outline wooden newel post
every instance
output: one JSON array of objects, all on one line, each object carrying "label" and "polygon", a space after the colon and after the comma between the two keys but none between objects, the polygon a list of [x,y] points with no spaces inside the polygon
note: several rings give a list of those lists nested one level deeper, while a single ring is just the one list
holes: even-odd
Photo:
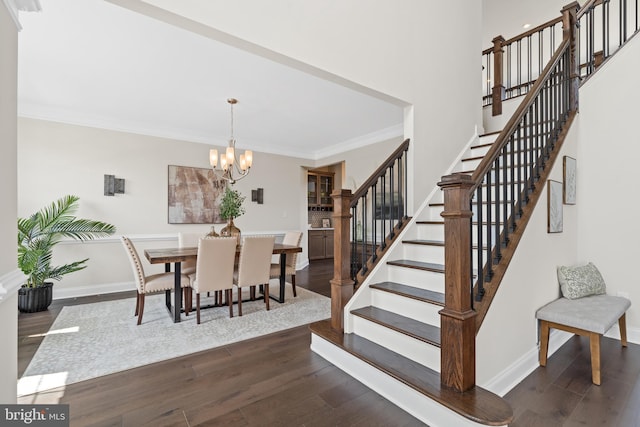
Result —
[{"label": "wooden newel post", "polygon": [[334,278],[330,281],[331,287],[331,327],[336,330],[343,332],[343,320],[344,306],[352,296],[354,291],[354,282],[351,278],[350,229],[350,220],[351,218],[350,207],[352,195],[351,190],[345,189],[337,189],[330,195],[333,199],[334,211],[333,215],[334,235]]},{"label": "wooden newel post", "polygon": [[570,81],[569,106],[571,111],[578,111],[579,103],[579,91],[580,77],[578,51],[578,26],[577,13],[581,6],[575,1],[565,6],[562,10],[562,18],[563,38],[570,40],[569,50],[570,54],[569,75]]},{"label": "wooden newel post", "polygon": [[503,44],[506,40],[500,35],[492,40],[494,45],[493,48],[493,71],[492,104],[492,115],[494,116],[502,114],[502,101],[505,97],[505,88],[503,82]]},{"label": "wooden newel post", "polygon": [[472,212],[470,208],[470,190],[474,184],[470,176],[463,173],[444,176],[438,184],[444,192],[444,210],[441,215],[444,219],[445,245],[445,307],[440,311],[441,319],[441,383],[460,392],[468,390],[475,386],[475,356],[476,312],[472,310],[471,253],[471,226]]}]

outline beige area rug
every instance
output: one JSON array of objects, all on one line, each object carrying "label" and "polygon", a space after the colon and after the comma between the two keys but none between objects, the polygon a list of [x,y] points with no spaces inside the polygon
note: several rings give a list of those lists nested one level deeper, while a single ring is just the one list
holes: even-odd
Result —
[{"label": "beige area rug", "polygon": [[[238,317],[237,304],[234,308],[234,318],[229,318],[229,307],[220,307],[201,310],[201,324],[197,326],[195,311],[188,316],[182,315],[182,322],[174,324],[164,304],[164,294],[147,296],[142,325],[136,326],[135,298],[64,307],[50,329],[18,384],[18,395],[22,396],[188,354],[279,331],[330,317],[330,299],[298,287],[296,299],[292,294],[291,286],[287,285],[284,305],[271,300],[269,312],[262,301],[243,302],[243,317]],[[277,292],[278,288],[276,282],[272,282],[269,292]],[[212,299],[204,298],[201,305],[209,304]]]}]

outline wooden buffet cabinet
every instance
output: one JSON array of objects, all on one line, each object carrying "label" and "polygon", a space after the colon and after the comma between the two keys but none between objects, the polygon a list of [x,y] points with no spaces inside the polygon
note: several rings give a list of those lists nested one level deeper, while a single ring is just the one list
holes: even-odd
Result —
[{"label": "wooden buffet cabinet", "polygon": [[333,258],[334,252],[334,229],[315,229],[317,230],[310,229],[308,232],[308,256],[309,260],[313,260]]}]

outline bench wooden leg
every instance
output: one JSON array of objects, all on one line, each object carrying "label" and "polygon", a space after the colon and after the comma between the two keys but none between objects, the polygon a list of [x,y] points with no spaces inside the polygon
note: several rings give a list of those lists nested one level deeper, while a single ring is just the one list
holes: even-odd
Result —
[{"label": "bench wooden leg", "polygon": [[591,332],[589,333],[590,341],[591,364],[592,366],[592,382],[596,385],[601,385],[600,359],[600,339],[601,335],[597,333]]},{"label": "bench wooden leg", "polygon": [[627,343],[626,322],[626,313],[623,313],[619,320],[618,320],[621,339],[621,343],[623,347],[627,347]]},{"label": "bench wooden leg", "polygon": [[547,360],[548,347],[550,328],[549,322],[542,320],[540,325],[541,327],[541,336],[539,354],[539,358],[540,366],[546,366]]}]

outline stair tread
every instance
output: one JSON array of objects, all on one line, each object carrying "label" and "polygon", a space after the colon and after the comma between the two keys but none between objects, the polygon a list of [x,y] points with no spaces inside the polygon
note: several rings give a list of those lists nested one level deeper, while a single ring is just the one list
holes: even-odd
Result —
[{"label": "stair tread", "polygon": [[442,264],[431,263],[405,259],[396,260],[388,261],[387,264],[404,267],[424,270],[437,272],[444,273],[444,265]]},{"label": "stair tread", "polygon": [[355,334],[343,334],[332,329],[328,320],[324,320],[310,324],[311,331],[315,334],[417,391],[462,416],[475,422],[487,425],[505,425],[512,421],[513,413],[509,404],[503,399],[493,393],[478,386],[461,393],[442,385],[439,373],[429,368]]},{"label": "stair tread", "polygon": [[444,294],[439,292],[432,291],[402,284],[394,282],[380,282],[382,283],[371,284],[369,288],[381,290],[414,299],[443,306],[444,306]]},{"label": "stair tread", "polygon": [[351,314],[358,316],[401,333],[429,344],[440,347],[440,328],[429,324],[425,323],[385,310],[372,306],[368,306],[351,311]]},{"label": "stair tread", "polygon": [[440,240],[434,240],[414,239],[410,239],[408,240],[403,240],[402,243],[407,244],[423,245],[428,246],[444,246],[444,241]]}]

